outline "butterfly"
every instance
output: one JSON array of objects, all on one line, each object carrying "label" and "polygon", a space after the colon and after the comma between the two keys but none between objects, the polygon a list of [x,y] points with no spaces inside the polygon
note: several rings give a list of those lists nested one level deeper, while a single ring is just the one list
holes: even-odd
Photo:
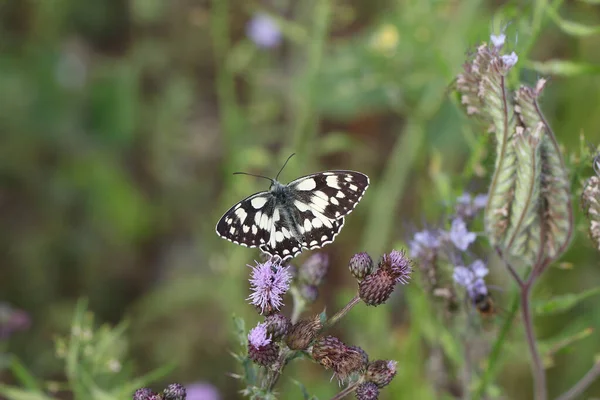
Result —
[{"label": "butterfly", "polygon": [[370,183],[367,175],[355,171],[345,170],[331,170],[301,177],[285,185],[277,181],[279,173],[275,179],[257,175],[252,175],[271,180],[270,190],[251,195],[233,206],[222,216],[216,226],[216,231],[219,236],[236,244],[252,248],[257,247],[267,255],[285,260],[295,257],[305,249],[316,249],[332,243],[344,225],[344,217],[351,213],[363,196]]}]

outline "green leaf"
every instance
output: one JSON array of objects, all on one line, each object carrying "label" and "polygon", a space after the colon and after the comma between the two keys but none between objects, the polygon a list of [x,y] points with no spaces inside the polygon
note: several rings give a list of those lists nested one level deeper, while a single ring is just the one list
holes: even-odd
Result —
[{"label": "green leaf", "polygon": [[563,19],[554,9],[548,7],[547,12],[549,16],[558,26],[564,33],[574,36],[588,36],[598,34],[600,33],[600,26],[589,26],[575,22]]},{"label": "green leaf", "polygon": [[589,74],[600,74],[600,65],[582,63],[565,60],[549,60],[544,62],[526,61],[525,66],[542,74],[549,74],[551,75],[568,77]]},{"label": "green leaf", "polygon": [[580,293],[572,293],[554,297],[548,301],[540,302],[535,302],[533,308],[535,314],[539,316],[542,315],[551,315],[561,313],[569,310],[575,306],[580,302],[594,295],[600,294],[600,287],[595,287],[597,288],[590,289]]},{"label": "green leaf", "polygon": [[317,400],[317,397],[313,396],[308,393],[308,391],[304,385],[300,382],[294,379],[291,379],[291,381],[299,387],[302,393],[303,399],[306,400]]},{"label": "green leaf", "polygon": [[37,380],[21,362],[16,356],[9,356],[10,368],[13,374],[19,383],[25,388],[32,391],[39,391],[40,387]]},{"label": "green leaf", "polygon": [[54,400],[53,398],[46,395],[40,392],[30,391],[17,388],[1,384],[0,385],[0,395],[4,396],[7,400]]}]

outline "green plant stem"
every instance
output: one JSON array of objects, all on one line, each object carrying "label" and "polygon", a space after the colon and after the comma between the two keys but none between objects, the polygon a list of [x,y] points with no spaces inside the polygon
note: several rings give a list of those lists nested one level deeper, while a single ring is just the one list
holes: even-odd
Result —
[{"label": "green plant stem", "polygon": [[266,388],[269,393],[272,391],[282,373],[284,368],[287,364],[288,358],[294,352],[287,350],[282,350],[276,365],[276,369],[269,371]]},{"label": "green plant stem", "polygon": [[224,150],[223,159],[227,163],[225,167],[225,174],[228,178],[233,173],[236,164],[238,141],[236,137],[242,126],[242,114],[237,104],[234,76],[231,70],[226,66],[226,62],[231,45],[229,32],[230,22],[230,4],[229,0],[212,0],[211,23],[211,35],[213,44],[214,52],[216,75],[216,85],[219,115],[224,141]]},{"label": "green plant stem", "polygon": [[317,130],[317,118],[312,108],[317,77],[321,66],[326,38],[328,34],[329,22],[332,8],[330,0],[318,0],[313,3],[313,12],[311,16],[311,20],[313,24],[311,31],[308,50],[306,56],[307,66],[302,80],[302,84],[298,86],[298,90],[294,97],[296,102],[292,104],[296,114],[292,132],[293,149],[297,152],[300,159],[299,164],[310,162],[309,155],[314,154],[310,149]]},{"label": "green plant stem", "polygon": [[576,398],[584,392],[600,375],[600,362],[596,362],[593,366],[573,387],[563,394],[555,400],[571,400]]},{"label": "green plant stem", "polygon": [[532,372],[534,380],[535,396],[536,400],[547,400],[546,377],[545,369],[538,351],[536,343],[530,304],[531,282],[528,282],[520,287],[521,293],[521,304],[522,314],[526,335],[527,342],[532,362]]},{"label": "green plant stem", "polygon": [[361,382],[355,382],[354,384],[350,385],[334,396],[329,400],[337,400],[341,399],[354,392],[357,388]]},{"label": "green plant stem", "polygon": [[474,398],[477,399],[483,399],[490,383],[496,374],[500,364],[499,362],[503,347],[505,343],[520,305],[520,293],[516,292],[513,297],[510,310],[503,323],[502,327],[491,351],[488,360],[487,367],[476,391]]},{"label": "green plant stem", "polygon": [[334,325],[344,316],[350,311],[350,309],[360,302],[360,298],[358,293],[347,305],[326,321],[322,329],[323,330],[330,328]]}]

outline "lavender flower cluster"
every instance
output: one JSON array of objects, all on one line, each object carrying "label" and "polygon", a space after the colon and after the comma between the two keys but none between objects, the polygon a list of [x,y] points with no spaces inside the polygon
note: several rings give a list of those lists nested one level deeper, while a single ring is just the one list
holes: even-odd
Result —
[{"label": "lavender flower cluster", "polygon": [[[416,259],[422,271],[425,285],[432,295],[445,298],[449,309],[456,308],[457,304],[455,290],[451,282],[446,279],[448,266],[451,270],[451,276],[454,283],[465,290],[471,304],[475,306],[481,311],[480,305],[488,298],[489,293],[484,278],[489,272],[485,262],[478,258],[474,258],[468,248],[476,241],[477,233],[469,231],[466,223],[477,217],[480,212],[485,208],[487,197],[484,193],[474,196],[464,192],[456,201],[449,229],[438,228],[428,229],[417,232],[409,242],[410,256]],[[465,260],[473,259],[469,262]]]}]

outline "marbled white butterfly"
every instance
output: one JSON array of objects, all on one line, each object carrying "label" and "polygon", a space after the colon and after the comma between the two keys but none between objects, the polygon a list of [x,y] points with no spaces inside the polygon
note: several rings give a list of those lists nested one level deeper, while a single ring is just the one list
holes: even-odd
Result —
[{"label": "marbled white butterfly", "polygon": [[275,179],[259,176],[271,180],[270,190],[249,196],[230,208],[221,218],[216,226],[216,231],[219,236],[237,244],[248,247],[259,247],[265,254],[285,260],[299,255],[303,248],[316,249],[333,242],[344,225],[344,217],[350,213],[362,198],[369,185],[369,177],[359,172],[344,170],[333,170],[313,174],[298,178],[286,185],[280,183]]}]

